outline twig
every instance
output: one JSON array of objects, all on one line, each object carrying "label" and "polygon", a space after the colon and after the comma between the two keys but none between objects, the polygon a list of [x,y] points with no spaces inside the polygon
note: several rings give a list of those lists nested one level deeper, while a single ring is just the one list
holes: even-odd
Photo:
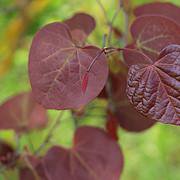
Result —
[{"label": "twig", "polygon": [[124,43],[124,45],[126,45],[128,41],[128,37],[129,27],[129,17],[126,10],[125,11],[123,0],[120,0],[120,7],[121,7],[125,22],[125,28],[123,37]]},{"label": "twig", "polygon": [[35,152],[36,155],[40,153],[40,152],[45,146],[46,145],[48,144],[52,136],[55,129],[56,129],[60,122],[63,114],[63,111],[61,111],[57,117],[54,124],[50,130],[49,131],[45,139],[44,140],[44,141]]},{"label": "twig", "polygon": [[112,35],[113,25],[115,20],[118,15],[121,8],[122,7],[118,7],[118,8],[115,12],[109,25],[110,26],[109,30],[107,44],[108,42],[107,46],[111,45],[111,39]]}]

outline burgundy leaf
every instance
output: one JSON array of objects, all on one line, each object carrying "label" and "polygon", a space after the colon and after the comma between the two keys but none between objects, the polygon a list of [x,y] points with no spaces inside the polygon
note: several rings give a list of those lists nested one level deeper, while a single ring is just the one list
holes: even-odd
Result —
[{"label": "burgundy leaf", "polygon": [[117,141],[118,141],[118,135],[117,133],[118,129],[118,125],[119,125],[117,117],[112,113],[110,112],[108,112],[108,117],[106,123],[106,128],[107,132],[111,138]]},{"label": "burgundy leaf", "polygon": [[69,30],[66,25],[57,22],[45,26],[34,37],[30,51],[29,60],[29,72],[32,89],[35,97],[37,101],[45,107],[49,109],[69,109],[78,108],[88,103],[96,97],[100,92],[103,88],[106,82],[108,75],[108,68],[105,55],[103,53],[100,55],[88,74],[88,82],[85,95],[82,90],[82,81],[85,74],[92,61],[102,50],[96,47],[92,46],[86,46],[81,48],[75,45],[72,40]]},{"label": "burgundy leaf", "polygon": [[41,164],[40,158],[34,157],[36,156],[24,155],[26,156],[22,157],[21,164],[24,164],[22,165],[24,166],[20,167],[19,172],[19,179],[22,180],[49,180],[44,173],[45,173],[43,168]]},{"label": "burgundy leaf", "polygon": [[134,14],[137,16],[148,15],[160,15],[165,16],[172,19],[173,20],[177,23],[180,24],[180,8],[170,3],[154,2],[152,3],[145,4],[143,5],[138,7],[134,10]]},{"label": "burgundy leaf", "polygon": [[178,52],[179,50],[179,45],[173,44],[170,45],[166,47],[160,52],[159,59],[167,55],[168,54],[173,52],[176,51]]},{"label": "burgundy leaf", "polygon": [[0,164],[2,164],[9,167],[13,167],[14,165],[13,161],[15,160],[16,156],[16,154],[14,148],[12,146],[1,140],[0,141]]},{"label": "burgundy leaf", "polygon": [[43,127],[47,122],[47,116],[46,111],[41,105],[37,104],[33,97],[32,93],[22,93],[18,95],[11,98],[4,103],[0,106],[0,129],[13,129],[16,131],[26,131],[31,129]]},{"label": "burgundy leaf", "polygon": [[156,60],[159,55],[160,51],[165,47],[170,44],[180,44],[180,26],[178,25],[173,21],[172,21],[168,18],[161,16],[156,16],[151,15],[147,16],[141,16],[137,18],[134,22],[131,27],[131,31],[132,35],[136,42],[136,47],[142,51],[147,55],[154,61],[156,61]]},{"label": "burgundy leaf", "polygon": [[89,34],[93,31],[96,25],[95,19],[91,16],[85,13],[78,13],[76,14],[71,18],[63,22],[68,25],[69,28],[73,39],[76,43],[79,42],[84,42]]},{"label": "burgundy leaf", "polygon": [[163,49],[157,61],[152,64],[142,64],[132,65],[129,70],[128,76],[127,95],[131,102],[139,112],[152,119],[165,123],[171,124],[180,125],[180,45],[171,45]]},{"label": "burgundy leaf", "polygon": [[45,173],[48,178],[47,179],[55,180],[59,180],[60,178],[64,180],[98,180],[119,180],[119,177],[122,171],[123,162],[123,158],[122,153],[117,143],[113,140],[102,130],[97,128],[89,127],[80,127],[76,132],[74,140],[74,145],[70,150],[66,149],[56,146],[52,147],[42,159],[42,165],[44,168]]},{"label": "burgundy leaf", "polygon": [[116,113],[117,114],[115,114],[120,126],[126,130],[132,132],[138,132],[143,131],[149,128],[154,125],[156,121],[150,119],[140,114],[130,103],[127,97],[126,92],[127,74],[121,73],[117,73],[119,74],[111,74],[111,78],[112,90],[113,98],[117,106]]},{"label": "burgundy leaf", "polygon": [[132,45],[128,45],[123,51],[123,54],[124,60],[128,67],[132,66],[130,65],[141,64],[151,64],[152,62],[152,60],[147,56],[143,53],[142,53],[138,50],[134,48],[133,43]]}]

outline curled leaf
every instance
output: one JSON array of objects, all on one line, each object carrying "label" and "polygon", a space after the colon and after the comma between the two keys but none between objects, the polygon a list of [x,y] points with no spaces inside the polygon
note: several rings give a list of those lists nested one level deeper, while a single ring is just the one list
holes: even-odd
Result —
[{"label": "curled leaf", "polygon": [[157,61],[151,64],[142,64],[132,65],[129,70],[128,76],[127,93],[128,97],[137,110],[146,116],[152,119],[165,123],[171,124],[180,125],[180,65],[180,45],[171,45],[162,50]]},{"label": "curled leaf", "polygon": [[116,107],[116,112],[114,115],[118,121],[119,125],[124,129],[131,132],[140,132],[150,128],[157,122],[155,121],[150,119],[140,114],[130,103],[127,97],[126,93],[127,77],[127,73],[121,73],[121,72],[117,74],[112,74],[110,75],[111,79],[112,89],[113,98],[116,104],[117,108]]}]

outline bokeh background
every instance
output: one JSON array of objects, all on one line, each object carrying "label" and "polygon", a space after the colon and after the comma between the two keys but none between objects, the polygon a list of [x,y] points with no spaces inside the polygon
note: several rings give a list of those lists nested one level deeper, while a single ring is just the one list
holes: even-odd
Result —
[{"label": "bokeh background", "polygon": [[[108,33],[108,28],[106,24],[106,20],[102,11],[96,0],[0,0],[0,104],[8,98],[21,92],[29,90],[30,86],[27,72],[28,54],[29,48],[34,34],[39,28],[48,23],[56,21],[62,21],[70,17],[76,12],[85,12],[90,14],[96,19],[97,25],[95,30],[88,39],[88,42],[101,46],[103,34]],[[150,129],[140,133],[133,133],[127,132],[121,129],[118,132],[120,139],[119,141],[124,152],[125,162],[123,173],[121,179],[124,180],[180,180],[180,145],[179,141],[180,135],[180,129],[178,127],[158,123]],[[70,147],[71,146],[74,129],[73,121],[71,119],[70,114],[67,110],[60,124],[54,132],[51,141],[44,151],[53,144],[60,144],[66,147]],[[31,132],[21,136],[19,152],[23,150],[24,145],[28,145],[32,151],[38,147],[42,142],[44,137],[48,132],[49,128],[53,125],[53,119],[57,112],[51,110],[50,115],[50,121],[45,129]],[[104,122],[104,111],[91,108],[89,117],[79,123],[99,126],[103,126]],[[101,1],[105,8],[107,17],[111,19],[118,5],[118,0],[101,0]],[[16,134],[12,131],[0,131],[0,139],[3,139],[16,147]],[[16,170],[6,172],[0,168],[0,180],[9,179],[11,180],[18,179]],[[123,31],[125,22],[122,13],[120,12],[115,22],[116,27]],[[152,0],[125,0],[133,8],[143,3],[155,2]],[[168,2],[170,2],[180,6],[180,0],[169,0]],[[90,105],[93,107],[93,103],[99,103],[102,108],[104,106],[104,102],[94,102]]]}]

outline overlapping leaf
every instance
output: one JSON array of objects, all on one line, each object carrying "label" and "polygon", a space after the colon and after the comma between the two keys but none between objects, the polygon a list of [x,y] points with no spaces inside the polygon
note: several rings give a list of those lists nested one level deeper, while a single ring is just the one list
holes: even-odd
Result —
[{"label": "overlapping leaf", "polygon": [[131,44],[127,46],[123,51],[123,55],[125,63],[129,68],[131,65],[140,64],[149,64],[153,62],[150,58],[143,53],[137,49],[136,50],[136,46],[133,44]]},{"label": "overlapping leaf", "polygon": [[111,75],[112,87],[112,91],[115,103],[117,104],[116,117],[121,127],[125,129],[126,130],[133,132],[137,132],[145,130],[149,128],[155,124],[155,121],[152,120],[140,114],[130,103],[127,97],[126,92],[127,74],[119,73],[117,74]]},{"label": "overlapping leaf", "polygon": [[69,28],[73,39],[75,43],[83,43],[86,39],[88,35],[92,32],[96,25],[95,19],[91,16],[85,13],[77,13],[71,18],[63,22],[69,27]]},{"label": "overlapping leaf", "polygon": [[138,111],[152,119],[165,123],[180,125],[180,45],[170,45],[163,50],[162,50],[159,57],[157,61],[151,64],[140,64],[132,65],[129,70],[128,77],[127,94],[131,102],[136,108]]},{"label": "overlapping leaf", "polygon": [[0,129],[13,129],[17,131],[24,131],[29,130],[35,128],[43,127],[47,122],[47,118],[46,111],[41,105],[37,104],[33,97],[32,93],[22,93],[18,95],[13,97],[8,100],[3,104],[0,107]]},{"label": "overlapping leaf", "polygon": [[[116,121],[117,121],[119,125],[123,128],[128,131],[135,132],[139,132],[147,129],[154,125],[156,121],[150,119],[140,114],[130,103],[126,94],[127,76],[127,68],[124,63],[121,63],[121,68],[119,69],[123,69],[123,71],[119,71],[119,73],[110,73],[111,89],[112,99],[115,104],[116,108],[116,113],[108,113],[107,126],[108,124],[107,130],[111,133],[109,134],[115,138],[116,138],[117,129],[116,126]],[[132,51],[127,51],[128,55],[126,56],[130,58],[129,63],[130,61],[129,66],[137,62],[138,59],[142,62],[140,58],[145,57],[145,55],[143,56],[141,52],[139,56],[140,57],[136,57],[138,53],[136,50],[130,50]],[[99,97],[102,98],[106,98],[109,96],[108,95],[105,88],[104,88]],[[134,57],[131,55],[135,55]]]},{"label": "overlapping leaf", "polygon": [[77,130],[74,139],[74,146],[70,149],[65,149],[61,147],[57,146],[52,147],[42,159],[40,164],[36,164],[36,170],[41,178],[40,173],[44,176],[45,175],[44,179],[59,180],[59,179],[68,180],[72,179],[75,180],[111,180],[109,179],[115,180],[119,180],[119,177],[122,171],[123,163],[123,158],[122,153],[118,145],[115,141],[110,138],[103,130],[97,128],[89,127],[82,127]]},{"label": "overlapping leaf", "polygon": [[34,94],[37,101],[45,107],[49,109],[69,109],[78,108],[86,104],[96,97],[100,92],[104,86],[106,82],[108,74],[108,68],[105,55],[103,53],[100,55],[88,74],[88,80],[86,89],[85,94],[82,89],[82,84],[83,78],[86,73],[91,63],[96,56],[101,53],[100,49],[94,46],[90,46],[80,47],[73,43],[68,27],[64,24],[56,22],[45,26],[34,37],[30,51],[29,60],[29,73],[32,89]]},{"label": "overlapping leaf", "polygon": [[165,16],[172,19],[173,20],[177,23],[180,24],[180,8],[176,6],[175,5],[170,3],[154,2],[155,3],[151,3],[145,4],[136,8],[134,11],[134,13],[136,16],[149,15],[158,15]]},{"label": "overlapping leaf", "polygon": [[170,44],[180,44],[180,26],[173,21],[168,18],[161,16],[151,15],[147,15],[149,16],[141,16],[137,18],[134,22],[131,27],[131,32],[133,37],[135,41],[136,48],[140,50],[150,57],[153,61],[155,61],[159,54],[161,50],[165,47]]}]

